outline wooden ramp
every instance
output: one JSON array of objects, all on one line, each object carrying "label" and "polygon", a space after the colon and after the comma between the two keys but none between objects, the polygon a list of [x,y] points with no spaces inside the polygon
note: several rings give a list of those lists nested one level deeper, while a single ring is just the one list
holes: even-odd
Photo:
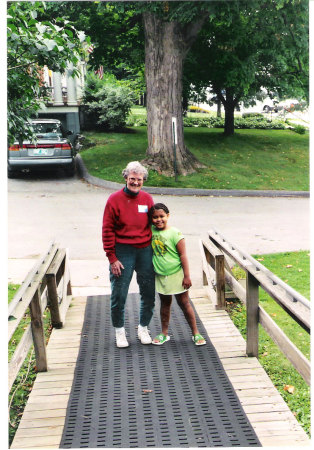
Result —
[{"label": "wooden ramp", "polygon": [[[256,358],[246,358],[245,353],[245,342],[226,312],[215,310],[204,293],[203,289],[191,291],[191,297],[198,314],[221,359],[223,365],[237,393],[241,403],[260,441],[263,446],[310,446],[310,440],[274,386]],[[67,313],[65,325],[62,329],[54,329],[51,335],[47,349],[48,365],[48,372],[38,374],[23,415],[21,422],[14,439],[11,448],[59,448],[66,414],[66,410],[73,380],[76,360],[78,354],[86,301],[86,297],[75,297]]]}]

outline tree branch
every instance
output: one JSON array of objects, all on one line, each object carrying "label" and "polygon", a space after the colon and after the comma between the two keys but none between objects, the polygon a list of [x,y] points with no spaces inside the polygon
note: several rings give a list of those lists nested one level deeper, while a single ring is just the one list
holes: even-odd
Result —
[{"label": "tree branch", "polygon": [[23,67],[29,67],[37,63],[35,62],[30,62],[32,63],[20,64],[16,66],[10,67],[7,68],[8,71]]},{"label": "tree branch", "polygon": [[204,11],[204,14],[189,24],[182,28],[185,46],[186,48],[186,53],[187,53],[193,43],[206,20],[207,20],[209,16],[209,12],[205,13]]}]

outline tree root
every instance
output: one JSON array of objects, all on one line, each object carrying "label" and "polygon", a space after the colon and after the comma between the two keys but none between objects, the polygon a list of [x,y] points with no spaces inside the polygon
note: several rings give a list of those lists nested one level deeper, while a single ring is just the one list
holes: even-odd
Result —
[{"label": "tree root", "polygon": [[147,169],[155,171],[160,175],[162,175],[170,177],[174,177],[176,174],[185,176],[189,174],[195,173],[199,169],[207,167],[199,161],[187,148],[186,152],[182,158],[176,164],[176,170],[175,172],[174,161],[169,159],[166,159],[159,154],[158,153],[153,156],[152,155],[148,156],[143,160],[141,162]]}]

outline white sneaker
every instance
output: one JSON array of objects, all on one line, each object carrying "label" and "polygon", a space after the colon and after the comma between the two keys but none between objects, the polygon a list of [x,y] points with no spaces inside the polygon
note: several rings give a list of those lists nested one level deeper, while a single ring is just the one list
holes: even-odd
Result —
[{"label": "white sneaker", "polygon": [[115,328],[116,344],[118,348],[124,348],[129,346],[129,344],[126,338],[124,326],[120,328]]},{"label": "white sneaker", "polygon": [[138,327],[138,337],[140,340],[142,344],[151,344],[152,342],[152,341],[151,337],[147,328],[147,326],[144,327],[140,325]]}]

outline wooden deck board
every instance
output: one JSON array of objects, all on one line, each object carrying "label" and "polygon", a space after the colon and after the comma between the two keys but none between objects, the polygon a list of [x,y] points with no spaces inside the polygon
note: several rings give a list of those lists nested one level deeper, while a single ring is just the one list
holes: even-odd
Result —
[{"label": "wooden deck board", "polygon": [[66,411],[74,375],[75,365],[79,349],[86,302],[86,297],[77,297],[72,300],[71,306],[68,310],[65,323],[63,329],[53,329],[47,348],[48,372],[38,373],[21,421],[12,444],[10,448],[59,448],[63,430],[66,415]]},{"label": "wooden deck board", "polygon": [[[191,291],[192,301],[220,358],[224,368],[260,441],[263,446],[284,447],[296,445],[301,446],[310,446],[310,440],[274,386],[257,359],[247,357],[245,353],[245,342],[226,312],[215,310],[205,296],[202,289]],[[10,448],[59,448],[66,414],[66,410],[74,374],[76,360],[79,348],[86,301],[86,297],[76,297],[72,302],[67,314],[64,328],[58,330],[54,329],[50,338],[47,349],[48,361],[48,372],[38,374],[23,415],[21,422]]]},{"label": "wooden deck board", "polygon": [[236,328],[227,313],[217,314],[209,300],[198,291],[195,295],[191,291],[191,297],[196,310],[220,358],[224,368],[254,429],[260,441],[263,446],[310,446],[309,438],[288,407],[259,362],[256,358],[248,358],[245,353],[246,343],[240,333],[232,330]]}]

